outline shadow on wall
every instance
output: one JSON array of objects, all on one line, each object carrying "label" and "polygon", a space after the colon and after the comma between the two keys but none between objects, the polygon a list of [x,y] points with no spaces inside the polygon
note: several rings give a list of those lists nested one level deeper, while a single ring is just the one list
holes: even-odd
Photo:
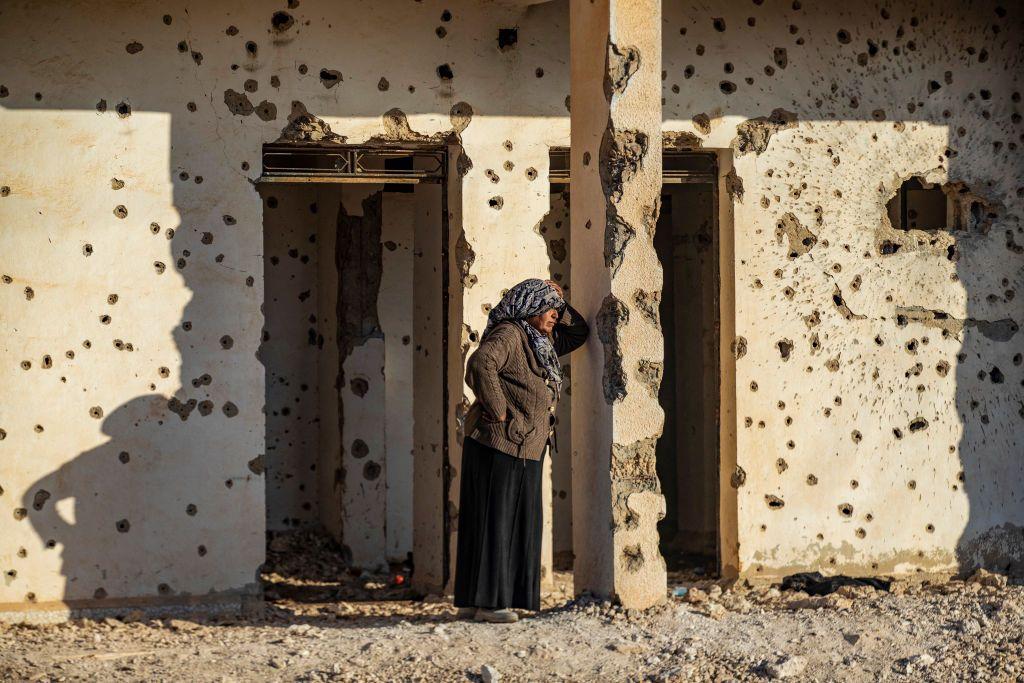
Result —
[{"label": "shadow on wall", "polygon": [[[180,591],[173,577],[194,564],[228,562],[261,535],[241,529],[227,531],[208,521],[222,519],[232,505],[230,489],[262,474],[258,458],[249,463],[249,469],[223,479],[224,495],[213,506],[194,503],[192,479],[209,467],[210,451],[198,448],[180,450],[169,437],[176,429],[165,420],[179,421],[179,417],[168,411],[168,398],[153,394],[136,397],[103,417],[102,430],[109,441],[79,455],[31,485],[23,503],[28,509],[28,519],[48,550],[58,553],[67,585],[65,593],[73,600],[136,596],[142,593],[171,597]],[[243,597],[259,593],[255,576],[249,584],[232,588],[225,594]],[[237,409],[229,401],[215,410],[230,418]],[[195,408],[210,416],[215,409],[207,399]],[[120,555],[115,550],[129,542],[132,552]],[[180,415],[192,409],[174,399]]]}]

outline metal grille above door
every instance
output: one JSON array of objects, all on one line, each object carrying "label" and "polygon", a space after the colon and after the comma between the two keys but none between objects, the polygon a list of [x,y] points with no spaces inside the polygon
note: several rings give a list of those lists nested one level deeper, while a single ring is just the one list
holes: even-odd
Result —
[{"label": "metal grille above door", "polygon": [[347,145],[267,144],[263,146],[261,183],[320,183],[327,182],[350,183],[439,183],[446,179],[448,153],[446,149],[430,148],[382,147]]}]

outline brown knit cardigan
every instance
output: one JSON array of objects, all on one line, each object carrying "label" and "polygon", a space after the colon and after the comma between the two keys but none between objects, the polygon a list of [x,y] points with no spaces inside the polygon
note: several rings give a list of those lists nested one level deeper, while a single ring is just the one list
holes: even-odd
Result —
[{"label": "brown knit cardigan", "polygon": [[[468,437],[511,456],[532,460],[540,460],[548,441],[554,437],[554,414],[558,399],[553,383],[548,381],[547,372],[537,361],[524,330],[514,322],[503,322],[495,326],[469,358],[466,376],[467,383],[474,391],[476,399],[467,414],[465,428]],[[554,347],[559,356],[566,355],[583,344],[589,335],[589,327],[581,315],[568,305],[552,333]]]}]

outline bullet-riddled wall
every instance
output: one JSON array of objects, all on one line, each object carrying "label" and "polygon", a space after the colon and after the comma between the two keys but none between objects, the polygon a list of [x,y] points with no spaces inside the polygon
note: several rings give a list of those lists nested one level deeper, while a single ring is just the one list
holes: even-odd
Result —
[{"label": "bullet-riddled wall", "polygon": [[[722,502],[724,570],[771,577],[811,567],[851,574],[945,572],[974,567],[1019,568],[1023,558],[1024,412],[1022,344],[1024,258],[1021,72],[1022,9],[1010,3],[861,2],[844,4],[804,2],[732,2],[710,11],[689,3],[664,3],[664,118],[675,139],[726,150],[732,166],[724,180],[722,356],[724,360]],[[968,218],[931,230],[907,230],[891,223],[886,204],[915,176],[940,184]]]},{"label": "bullet-riddled wall", "polygon": [[[84,2],[65,3],[56,14],[29,3],[8,4],[0,15],[4,72],[0,78],[4,154],[0,165],[3,323],[0,494],[0,561],[5,575],[0,600],[6,606],[66,601],[85,607],[114,597],[159,601],[252,595],[263,556],[267,445],[281,446],[287,424],[277,402],[264,417],[264,368],[257,356],[264,324],[264,254],[277,256],[286,269],[291,258],[274,239],[263,246],[265,207],[252,182],[259,176],[261,145],[288,135],[310,138],[327,124],[339,140],[451,144],[461,155],[452,161],[451,335],[457,387],[463,351],[508,283],[548,271],[547,243],[533,228],[548,211],[548,147],[568,142],[566,12],[559,4],[328,3],[307,1],[300,4],[158,3],[104,7]],[[269,482],[271,525],[312,517],[316,506],[308,462],[293,462],[292,471]],[[443,529],[441,444],[423,442],[424,456],[436,459],[433,534]],[[440,546],[435,559],[417,559],[417,574],[438,585]],[[450,391],[449,428],[455,433],[462,391]],[[452,491],[458,488],[458,448],[452,448]],[[447,510],[454,534],[458,514],[454,500]],[[351,525],[382,525],[377,513]],[[344,476],[363,477],[362,464]]]},{"label": "bullet-riddled wall", "polygon": [[[453,385],[503,287],[550,270],[552,244],[536,227],[549,211],[548,148],[568,145],[568,4],[399,2],[303,3],[147,3],[124,5],[8,3],[0,14],[0,145],[0,311],[3,325],[0,346],[0,602],[5,606],[129,597],[156,601],[251,595],[263,555],[268,422],[276,430],[282,416],[264,415],[265,369],[257,358],[264,322],[264,204],[252,183],[260,174],[260,146],[283,135],[324,133],[314,115],[349,143],[381,140],[456,141],[451,257]],[[713,12],[690,2],[664,8],[664,127],[675,145],[718,150],[721,164],[722,384],[721,550],[726,571],[765,576],[814,567],[851,573],[945,571],[978,563],[1004,568],[1023,557],[1021,344],[1022,200],[1019,10],[1008,3],[857,3],[844,7],[806,0],[792,3],[729,2]],[[906,231],[892,225],[886,203],[915,175],[940,184],[965,211],[958,230]],[[291,488],[270,505],[273,523],[310,514],[315,501]],[[452,446],[469,391],[449,394]],[[627,367],[626,391],[648,391]],[[458,491],[458,451],[453,448],[451,491]],[[458,512],[454,495],[447,513],[454,534]]]}]

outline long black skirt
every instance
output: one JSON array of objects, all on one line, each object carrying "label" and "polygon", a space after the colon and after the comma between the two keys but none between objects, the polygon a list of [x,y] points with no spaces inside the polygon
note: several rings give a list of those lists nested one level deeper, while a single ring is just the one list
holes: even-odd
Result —
[{"label": "long black skirt", "polygon": [[542,535],[542,462],[515,458],[466,437],[463,446],[454,594],[454,606],[495,609],[514,608],[537,611],[540,605],[540,562]]}]

